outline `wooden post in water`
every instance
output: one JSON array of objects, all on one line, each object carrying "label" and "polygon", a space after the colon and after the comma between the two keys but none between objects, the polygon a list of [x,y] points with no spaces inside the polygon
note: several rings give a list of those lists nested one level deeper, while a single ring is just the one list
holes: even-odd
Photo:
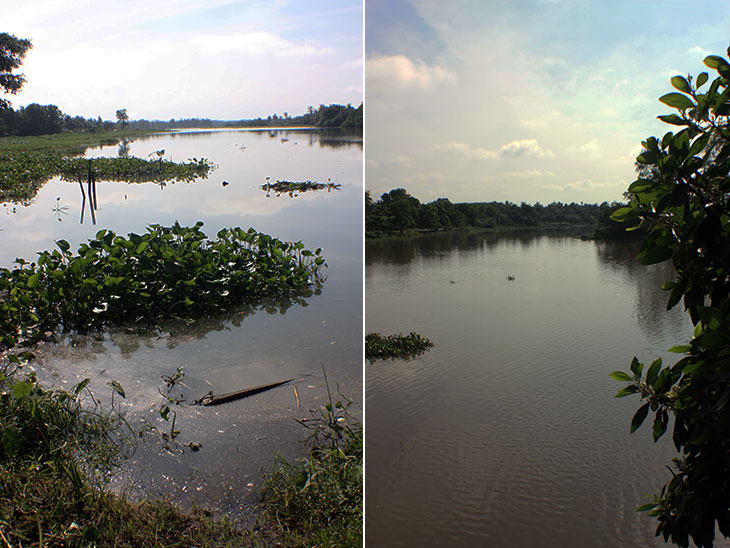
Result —
[{"label": "wooden post in water", "polygon": [[92,221],[93,225],[96,225],[95,210],[95,188],[92,187],[94,177],[92,167],[92,161],[93,160],[89,159],[88,166],[88,188],[89,198],[90,212],[92,217]]},{"label": "wooden post in water", "polygon": [[84,218],[85,208],[86,198],[81,177],[79,176],[78,180],[80,188],[82,195],[82,201],[80,219],[80,224],[83,224]]}]

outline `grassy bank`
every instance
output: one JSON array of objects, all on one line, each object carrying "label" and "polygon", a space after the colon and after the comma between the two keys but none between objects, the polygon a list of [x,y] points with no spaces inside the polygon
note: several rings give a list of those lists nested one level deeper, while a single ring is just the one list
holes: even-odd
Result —
[{"label": "grassy bank", "polygon": [[[87,148],[116,144],[154,133],[149,131],[120,130],[101,132],[72,132],[49,135],[25,137],[0,137],[0,202],[10,202],[29,203],[47,181],[56,176],[63,175],[66,180],[75,181],[81,176],[85,181],[88,173],[88,162],[76,157],[82,155]],[[171,180],[191,180],[197,177],[205,177],[213,167],[206,159],[177,164],[157,158],[153,160],[133,158],[105,158],[93,161],[97,180],[133,181],[137,182]]]},{"label": "grassy bank", "polygon": [[[327,546],[360,546],[362,537],[362,427],[348,415],[348,404],[330,401],[305,423],[310,430],[309,451],[302,461],[292,464],[281,461],[266,480],[258,524],[250,529],[242,529],[230,517],[216,518],[204,510],[183,512],[166,501],[131,501],[105,490],[105,478],[121,461],[128,446],[136,437],[115,408],[103,409],[98,402],[91,408],[81,402],[86,388],[83,382],[68,391],[46,389],[24,372],[23,362],[33,358],[28,354],[18,357],[5,354],[0,362],[0,546],[49,547],[163,547],[180,546],[233,547],[284,546],[290,547]],[[87,394],[83,401],[96,401]]]}]

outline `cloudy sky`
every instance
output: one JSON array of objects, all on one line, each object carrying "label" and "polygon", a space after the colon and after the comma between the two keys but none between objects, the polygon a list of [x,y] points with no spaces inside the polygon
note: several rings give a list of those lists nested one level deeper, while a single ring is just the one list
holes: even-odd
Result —
[{"label": "cloudy sky", "polygon": [[209,117],[219,119],[240,119],[287,112],[291,115],[303,114],[309,105],[337,103],[358,105],[362,100],[362,27],[363,23],[362,0],[23,0],[0,0],[3,31],[34,42],[20,70],[28,80],[21,93],[8,97],[15,108],[32,103],[54,104],[67,114],[114,119],[117,108],[126,108],[130,118]]},{"label": "cloudy sky", "polygon": [[366,181],[375,199],[392,188],[403,187],[424,203],[443,196],[455,201],[595,202],[618,200],[634,177],[633,162],[645,137],[664,134],[673,128],[655,119],[672,111],[656,100],[671,89],[670,76],[707,71],[701,61],[710,53],[726,56],[730,35],[730,4],[725,0],[451,0],[366,0]]}]

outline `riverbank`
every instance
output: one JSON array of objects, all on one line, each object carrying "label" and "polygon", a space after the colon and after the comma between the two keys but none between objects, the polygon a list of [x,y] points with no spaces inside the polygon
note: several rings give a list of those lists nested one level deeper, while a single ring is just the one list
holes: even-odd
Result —
[{"label": "riverbank", "polygon": [[433,230],[413,228],[395,232],[382,231],[366,232],[366,241],[372,241],[398,239],[409,239],[446,234],[458,234],[505,233],[520,231],[560,230],[573,231],[583,229],[587,230],[586,239],[592,239],[590,232],[595,230],[595,226],[583,224],[547,224],[538,226],[518,226],[520,225],[492,227],[488,228],[482,227],[463,227]]},{"label": "riverbank", "polygon": [[[308,449],[303,459],[293,464],[272,457],[272,468],[261,490],[263,503],[257,508],[258,518],[252,527],[243,528],[232,518],[199,508],[184,513],[169,500],[135,500],[108,491],[108,479],[139,435],[125,420],[118,403],[104,408],[88,391],[84,380],[69,390],[49,389],[37,382],[34,373],[25,374],[35,361],[31,354],[0,355],[0,425],[3,435],[0,447],[0,536],[6,545],[45,546],[224,546],[228,547],[336,545],[357,546],[362,536],[362,425],[348,412],[349,402],[330,401],[305,424],[309,433]],[[113,386],[118,402],[124,391],[120,385]]]}]

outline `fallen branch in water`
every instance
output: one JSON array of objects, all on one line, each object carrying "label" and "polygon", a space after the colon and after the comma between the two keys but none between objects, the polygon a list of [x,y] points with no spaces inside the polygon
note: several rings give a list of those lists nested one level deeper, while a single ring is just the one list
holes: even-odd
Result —
[{"label": "fallen branch in water", "polygon": [[207,406],[225,403],[250,396],[276,387],[290,382],[295,379],[291,378],[290,379],[253,387],[241,390],[220,395],[213,395],[212,391],[194,402],[195,404]]}]

